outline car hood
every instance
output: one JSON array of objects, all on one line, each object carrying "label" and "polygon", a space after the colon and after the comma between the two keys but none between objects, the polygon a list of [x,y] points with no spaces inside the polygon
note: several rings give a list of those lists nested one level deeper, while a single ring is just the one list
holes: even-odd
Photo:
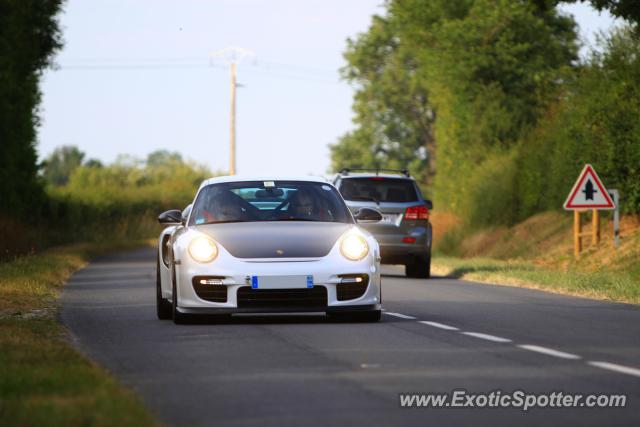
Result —
[{"label": "car hood", "polygon": [[198,226],[198,230],[208,235],[223,246],[234,257],[247,259],[256,258],[314,258],[326,256],[334,245],[338,238],[355,225],[346,223],[310,222],[280,221],[282,222],[248,222],[213,224]]}]

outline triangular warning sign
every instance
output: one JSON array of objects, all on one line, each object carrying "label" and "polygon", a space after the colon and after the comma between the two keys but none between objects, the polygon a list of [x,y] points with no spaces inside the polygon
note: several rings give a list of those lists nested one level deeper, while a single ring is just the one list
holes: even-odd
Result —
[{"label": "triangular warning sign", "polygon": [[596,172],[590,164],[586,164],[574,185],[569,195],[564,204],[564,209],[568,210],[583,209],[597,209],[608,210],[615,209],[615,205],[608,192],[602,183]]}]

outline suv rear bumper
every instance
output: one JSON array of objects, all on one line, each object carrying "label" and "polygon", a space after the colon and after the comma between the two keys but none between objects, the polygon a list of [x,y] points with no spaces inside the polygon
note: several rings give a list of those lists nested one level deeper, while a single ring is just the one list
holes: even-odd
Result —
[{"label": "suv rear bumper", "polygon": [[[402,234],[398,233],[392,234],[372,233],[379,243],[381,254],[381,262],[384,264],[404,264],[412,262],[417,258],[425,258],[429,256],[431,252],[432,234],[431,225],[427,227],[418,227],[407,230],[408,234]],[[417,239],[412,243],[404,243],[402,239],[409,236]]]}]

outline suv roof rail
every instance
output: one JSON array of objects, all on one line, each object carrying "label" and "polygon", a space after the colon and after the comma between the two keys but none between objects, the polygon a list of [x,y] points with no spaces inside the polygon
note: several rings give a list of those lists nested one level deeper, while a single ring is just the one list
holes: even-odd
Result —
[{"label": "suv roof rail", "polygon": [[387,172],[398,173],[410,178],[410,174],[408,169],[394,169],[372,168],[343,168],[338,172],[342,175],[347,175],[351,172],[375,172],[376,175],[379,175],[380,172]]}]

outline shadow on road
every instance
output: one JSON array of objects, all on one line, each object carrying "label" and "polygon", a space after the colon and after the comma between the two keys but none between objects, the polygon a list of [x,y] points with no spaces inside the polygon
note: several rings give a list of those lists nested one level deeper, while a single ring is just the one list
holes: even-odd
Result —
[{"label": "shadow on road", "polygon": [[393,279],[401,278],[401,279],[422,280],[428,281],[435,280],[451,279],[455,277],[451,276],[436,276],[432,275],[429,279],[412,279],[403,274],[394,274],[384,273],[380,275],[382,278]]},{"label": "shadow on road", "polygon": [[343,317],[338,317],[328,316],[321,314],[294,314],[296,315],[278,314],[271,315],[267,314],[258,314],[256,315],[213,316],[209,315],[192,315],[185,319],[185,324],[194,325],[219,325],[223,324],[234,325],[287,324],[329,324],[344,323],[348,324],[363,323],[368,323],[357,320],[353,320]]},{"label": "shadow on road", "polygon": [[[509,265],[509,266],[485,264],[481,264],[477,265],[473,265],[454,268],[449,274],[442,276],[431,276],[431,278],[426,280],[458,279],[469,273],[476,273],[483,272],[488,273],[506,271],[512,271],[516,270],[521,271],[531,271],[535,270],[535,266],[525,265]],[[381,277],[386,278],[407,278],[407,276],[401,272],[391,271],[386,271],[382,273]]]},{"label": "shadow on road", "polygon": [[486,272],[486,273],[517,270],[522,271],[531,271],[535,270],[535,266],[523,265],[513,265],[509,266],[493,265],[472,265],[474,266],[469,266],[454,268],[448,275],[443,277],[454,279],[458,279],[469,273]]}]

